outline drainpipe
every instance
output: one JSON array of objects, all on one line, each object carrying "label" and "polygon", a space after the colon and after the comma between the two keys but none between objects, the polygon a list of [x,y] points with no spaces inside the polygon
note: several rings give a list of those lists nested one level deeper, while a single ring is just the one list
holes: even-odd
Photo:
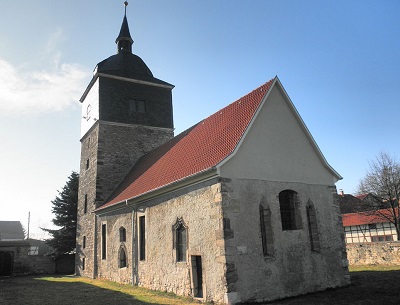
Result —
[{"label": "drainpipe", "polygon": [[136,228],[137,220],[137,213],[136,209],[132,206],[128,204],[128,200],[125,201],[125,202],[127,206],[131,207],[132,209],[132,235],[131,239],[132,247],[131,251],[132,265],[132,285],[138,285],[138,249],[137,232]]},{"label": "drainpipe", "polygon": [[93,278],[97,278],[98,274],[98,270],[97,251],[97,245],[98,247],[97,241],[98,237],[97,230],[97,216],[94,212],[94,229],[95,227],[94,233],[93,240],[94,238],[93,249],[93,275],[92,273]]}]

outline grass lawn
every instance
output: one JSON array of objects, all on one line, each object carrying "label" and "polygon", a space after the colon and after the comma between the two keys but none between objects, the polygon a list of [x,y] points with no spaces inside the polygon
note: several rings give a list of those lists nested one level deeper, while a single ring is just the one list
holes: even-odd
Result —
[{"label": "grass lawn", "polygon": [[[87,305],[117,304],[121,305],[130,304],[134,305],[157,304],[200,304],[189,298],[178,297],[169,293],[157,292],[129,285],[123,285],[103,280],[95,280],[71,276],[55,277],[38,277],[28,276],[26,277],[18,277],[0,278],[0,304],[9,305],[68,305],[72,304]],[[372,304],[400,304],[400,266],[395,267],[363,266],[352,266],[351,269],[352,285],[337,289],[329,289],[325,291],[291,298],[269,303],[274,305],[281,304],[289,305],[299,304],[306,305],[333,304],[337,305]]]},{"label": "grass lawn", "polygon": [[329,289],[324,291],[282,300],[269,303],[275,305],[317,305],[321,304],[344,305],[366,305],[395,304],[400,305],[400,266],[352,266],[349,268],[351,276],[351,285],[336,289]]},{"label": "grass lawn", "polygon": [[172,304],[170,305],[193,304],[199,305],[199,303],[189,298],[178,297],[174,294],[154,291],[129,285],[120,284],[109,281],[96,279],[97,280],[72,276],[47,277],[22,276],[24,277],[18,277],[0,278],[0,305],[11,305],[103,305],[101,304],[119,305]]}]

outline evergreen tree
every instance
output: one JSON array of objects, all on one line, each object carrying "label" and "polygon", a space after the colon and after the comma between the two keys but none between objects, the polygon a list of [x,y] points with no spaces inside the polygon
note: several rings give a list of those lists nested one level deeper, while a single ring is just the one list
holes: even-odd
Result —
[{"label": "evergreen tree", "polygon": [[60,229],[43,229],[53,237],[45,241],[54,249],[53,255],[57,257],[63,254],[71,252],[75,249],[76,245],[77,212],[79,178],[79,176],[77,172],[72,172],[62,190],[57,192],[60,194],[52,201],[52,212],[55,216],[52,221]]}]

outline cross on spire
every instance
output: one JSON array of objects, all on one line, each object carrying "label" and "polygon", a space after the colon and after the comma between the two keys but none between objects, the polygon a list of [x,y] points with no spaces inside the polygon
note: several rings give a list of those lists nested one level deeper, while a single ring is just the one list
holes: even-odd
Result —
[{"label": "cross on spire", "polygon": [[125,17],[126,15],[126,9],[128,5],[128,2],[126,1],[124,1],[125,11]]}]

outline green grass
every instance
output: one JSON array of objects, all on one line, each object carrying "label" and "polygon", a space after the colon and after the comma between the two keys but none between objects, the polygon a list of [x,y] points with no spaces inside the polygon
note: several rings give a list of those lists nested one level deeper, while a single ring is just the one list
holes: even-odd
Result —
[{"label": "green grass", "polygon": [[36,278],[39,280],[51,282],[66,283],[82,283],[91,285],[99,288],[121,293],[130,296],[136,300],[148,303],[165,304],[188,304],[195,303],[198,305],[198,302],[196,302],[190,298],[179,297],[173,293],[162,292],[160,291],[155,291],[139,287],[126,284],[126,285],[106,280],[98,279],[93,279],[71,276],[66,277],[46,277]]},{"label": "green grass", "polygon": [[198,304],[200,303],[190,298],[180,297],[172,293],[156,291],[130,285],[126,285],[99,279],[92,279],[72,276],[38,277],[26,276],[28,277],[13,277],[0,279],[0,304],[9,304],[18,305],[22,304],[37,305],[73,305],[77,304],[82,305],[98,305],[107,304],[130,305],[163,304],[169,305]]},{"label": "green grass", "polygon": [[349,271],[352,272],[371,271],[381,271],[379,272],[386,271],[393,271],[400,270],[400,266],[390,266],[372,265],[352,265],[354,266],[349,266]]}]

